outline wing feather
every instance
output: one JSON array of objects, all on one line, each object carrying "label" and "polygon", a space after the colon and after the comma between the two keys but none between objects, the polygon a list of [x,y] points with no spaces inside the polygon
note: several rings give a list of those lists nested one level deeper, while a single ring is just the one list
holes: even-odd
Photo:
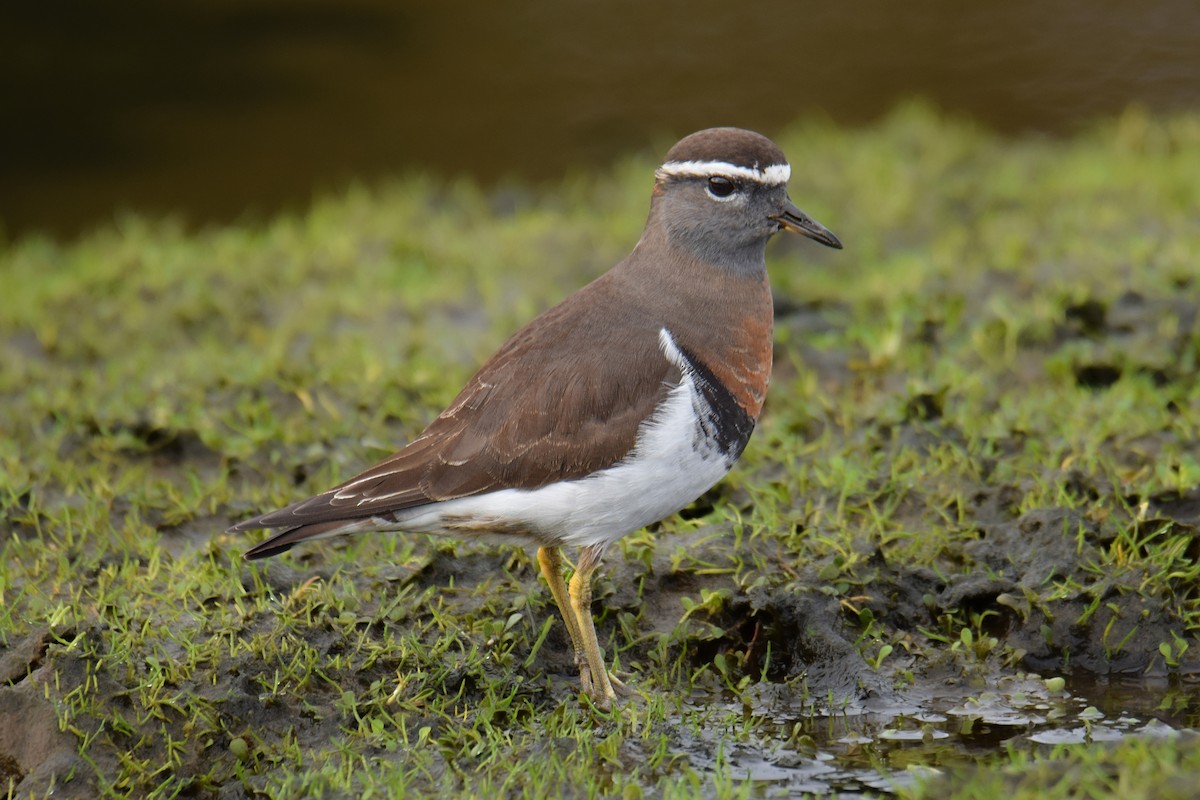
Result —
[{"label": "wing feather", "polygon": [[[326,492],[235,525],[232,532],[264,528],[308,528],[314,536],[335,533],[337,522],[351,522],[431,503],[509,488],[533,489],[556,481],[577,479],[618,462],[633,448],[641,423],[651,415],[680,376],[658,348],[659,322],[607,290],[603,277],[539,317],[512,337],[474,376],[447,409],[420,436],[402,450]],[[292,543],[308,537],[296,531],[285,532]]]}]

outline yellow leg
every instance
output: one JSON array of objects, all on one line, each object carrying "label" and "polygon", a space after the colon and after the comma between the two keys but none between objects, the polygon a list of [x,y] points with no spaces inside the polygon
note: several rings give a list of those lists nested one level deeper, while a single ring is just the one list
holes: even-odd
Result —
[{"label": "yellow leg", "polygon": [[613,683],[604,662],[603,654],[599,645],[591,612],[591,579],[603,553],[604,547],[586,547],[581,550],[576,570],[571,579],[569,589],[571,605],[575,616],[587,669],[581,669],[581,681],[584,691],[599,709],[608,710],[616,696]]},{"label": "yellow leg", "polygon": [[538,561],[551,593],[558,606],[571,642],[577,668],[583,669],[586,665],[585,657],[578,623],[562,573],[562,558],[558,547],[542,547],[537,550]]},{"label": "yellow leg", "polygon": [[591,578],[604,552],[603,547],[590,547],[582,549],[578,566],[568,587],[562,576],[563,559],[558,547],[544,547],[537,550],[538,562],[562,616],[572,643],[576,665],[579,670],[582,690],[598,708],[607,710],[615,696],[630,694],[629,689],[606,669],[591,615]]}]

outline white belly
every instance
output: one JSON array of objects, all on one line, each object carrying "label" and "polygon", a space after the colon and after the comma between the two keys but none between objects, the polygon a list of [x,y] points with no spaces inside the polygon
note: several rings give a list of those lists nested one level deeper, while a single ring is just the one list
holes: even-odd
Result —
[{"label": "white belly", "polygon": [[[508,532],[525,529],[535,542],[585,546],[607,543],[676,512],[688,505],[726,475],[736,458],[722,452],[700,424],[706,402],[685,369],[681,383],[672,389],[653,417],[642,426],[632,452],[618,464],[587,477],[530,490],[508,489],[423,506],[397,513],[394,526],[412,531],[460,534],[466,530]],[[665,357],[682,367],[682,357],[665,328],[660,335]]]},{"label": "white belly", "polygon": [[[671,391],[656,421],[646,424],[631,455],[618,464],[588,477],[531,490],[507,489],[420,507],[398,514],[397,523],[406,530],[453,533],[464,528],[504,531],[524,527],[536,533],[534,538],[575,546],[585,546],[611,542],[631,532],[679,511],[721,479],[732,466],[716,448],[703,440],[693,408],[693,392],[686,382]],[[444,524],[448,520],[471,520],[470,526]]]}]

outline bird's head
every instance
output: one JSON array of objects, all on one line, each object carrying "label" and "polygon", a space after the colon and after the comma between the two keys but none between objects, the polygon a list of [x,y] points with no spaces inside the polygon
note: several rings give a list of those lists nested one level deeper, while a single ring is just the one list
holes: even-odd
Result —
[{"label": "bird's head", "polygon": [[783,153],[770,139],[751,131],[735,128],[711,128],[689,135],[673,146],[657,171],[654,198],[654,209],[672,242],[683,246],[696,256],[712,263],[737,265],[744,261],[761,263],[766,241],[781,229],[797,233],[839,250],[843,245],[833,233],[792,204],[786,191],[791,169]]}]

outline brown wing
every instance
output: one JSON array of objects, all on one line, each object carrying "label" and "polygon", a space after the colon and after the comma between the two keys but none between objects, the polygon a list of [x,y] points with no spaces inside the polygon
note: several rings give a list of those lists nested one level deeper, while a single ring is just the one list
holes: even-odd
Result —
[{"label": "brown wing", "polygon": [[403,450],[334,488],[283,509],[238,524],[230,530],[310,526],[314,532],[332,531],[336,523],[505,488],[536,488],[555,481],[579,478],[619,461],[632,449],[639,427],[680,377],[658,348],[659,322],[624,303],[602,278],[539,317],[512,337],[472,378],[447,410]]}]

